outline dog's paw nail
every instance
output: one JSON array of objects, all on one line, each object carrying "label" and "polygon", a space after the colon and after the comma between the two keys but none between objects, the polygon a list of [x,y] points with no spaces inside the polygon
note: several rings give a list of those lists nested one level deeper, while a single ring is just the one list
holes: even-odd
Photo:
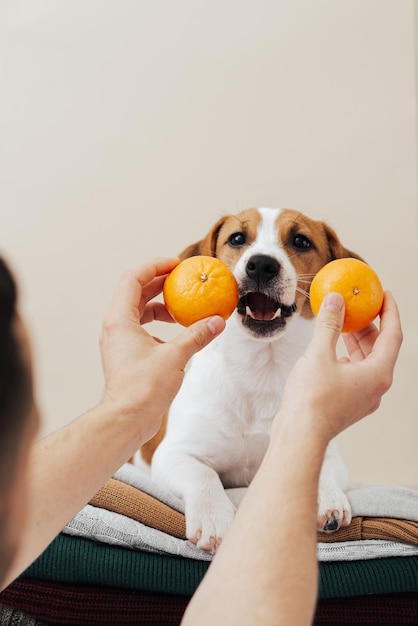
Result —
[{"label": "dog's paw nail", "polygon": [[332,532],[338,529],[340,525],[340,514],[338,510],[328,510],[326,513],[319,516],[317,522],[317,527],[319,531],[324,532]]},{"label": "dog's paw nail", "polygon": [[327,532],[331,532],[337,530],[339,525],[338,518],[337,518],[333,516],[329,519],[328,519],[323,528],[323,530]]},{"label": "dog's paw nail", "polygon": [[203,531],[199,530],[197,531],[196,531],[195,535],[191,537],[188,537],[188,540],[195,545],[197,545],[201,538],[202,532]]},{"label": "dog's paw nail", "polygon": [[341,527],[348,527],[351,521],[351,514],[349,511],[345,510],[343,512],[343,518],[341,523]]},{"label": "dog's paw nail", "polygon": [[209,541],[205,543],[198,543],[198,547],[202,550],[209,553],[213,554],[216,552],[216,548],[217,546],[216,541],[214,537],[210,537]]}]

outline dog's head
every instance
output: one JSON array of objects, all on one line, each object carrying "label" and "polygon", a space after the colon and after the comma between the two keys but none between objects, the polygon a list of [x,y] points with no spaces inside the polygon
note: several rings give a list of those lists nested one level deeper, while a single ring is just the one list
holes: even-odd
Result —
[{"label": "dog's head", "polygon": [[202,240],[187,247],[180,255],[181,259],[197,255],[207,255],[219,258],[233,271],[238,283],[240,296],[236,312],[244,329],[256,338],[277,338],[295,314],[305,318],[311,318],[312,314],[309,302],[309,289],[312,279],[322,266],[334,259],[345,257],[361,258],[343,246],[333,229],[323,222],[312,220],[300,212],[290,209],[247,209],[237,214],[224,217],[217,222]]}]

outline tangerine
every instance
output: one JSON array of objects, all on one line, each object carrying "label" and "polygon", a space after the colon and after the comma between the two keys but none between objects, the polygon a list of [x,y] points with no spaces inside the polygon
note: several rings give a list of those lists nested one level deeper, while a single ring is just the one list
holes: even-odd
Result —
[{"label": "tangerine", "polygon": [[166,278],[163,289],[164,304],[174,320],[184,326],[188,326],[198,320],[214,315],[220,315],[226,320],[232,313],[237,306],[239,294],[237,282],[232,272],[222,261],[215,257],[199,255],[187,258],[179,263]]},{"label": "tangerine", "polygon": [[317,315],[323,299],[328,292],[338,292],[345,298],[345,315],[342,332],[357,332],[367,327],[379,313],[381,309],[384,295],[381,282],[375,271],[364,262],[354,258],[342,258],[330,262],[321,268],[312,281],[310,289],[310,302],[313,313]]}]

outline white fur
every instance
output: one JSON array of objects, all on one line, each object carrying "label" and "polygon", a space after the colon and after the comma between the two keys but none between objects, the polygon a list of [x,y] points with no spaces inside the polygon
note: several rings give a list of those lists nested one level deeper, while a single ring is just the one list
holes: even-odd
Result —
[{"label": "white fur", "polygon": [[[226,533],[234,517],[234,508],[223,487],[247,486],[254,476],[267,449],[272,421],[279,408],[286,379],[292,367],[304,351],[312,333],[313,322],[295,314],[287,320],[286,329],[273,337],[257,338],[243,328],[239,314],[234,313],[228,321],[225,331],[206,348],[194,356],[187,370],[184,382],[170,409],[166,436],[154,454],[152,465],[152,477],[185,501],[186,527],[187,537],[203,549],[214,550]],[[285,251],[279,244],[276,223],[279,210],[259,209],[262,218],[255,241],[241,256],[233,271],[239,283],[243,279],[247,261],[253,254],[266,254],[277,259],[281,266],[282,303],[290,305],[294,301],[297,278],[296,270]],[[333,519],[350,521],[349,503],[342,490],[346,488],[346,472],[333,443],[328,449],[321,476],[318,514],[322,524]]]}]

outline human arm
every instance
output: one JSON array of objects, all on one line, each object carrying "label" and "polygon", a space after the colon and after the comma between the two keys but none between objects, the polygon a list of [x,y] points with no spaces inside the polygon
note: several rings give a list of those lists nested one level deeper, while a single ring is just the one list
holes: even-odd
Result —
[{"label": "human arm", "polygon": [[152,320],[172,321],[164,306],[152,300],[161,290],[166,275],[179,261],[175,259],[157,259],[123,275],[103,323],[100,344],[105,382],[103,398],[99,404],[71,423],[35,444],[28,461],[27,524],[20,542],[21,548],[4,584],[7,584],[25,569],[47,546],[66,524],[90,499],[113,473],[134,454],[136,450],[158,430],[162,417],[181,385],[186,364],[193,354],[206,345],[224,328],[224,321],[218,317],[200,321],[186,329],[171,341],[164,343],[148,334],[141,325]]},{"label": "human arm", "polygon": [[318,573],[316,550],[316,526],[318,481],[324,455],[328,442],[340,432],[376,409],[382,396],[391,384],[395,364],[402,339],[399,315],[391,293],[386,293],[381,316],[380,333],[373,324],[361,333],[345,337],[349,358],[337,359],[336,347],[344,315],[343,299],[337,294],[330,295],[322,307],[316,320],[314,336],[305,354],[298,362],[288,378],[282,406],[275,420],[268,451],[237,512],[232,526],[217,552],[203,581],[190,603],[183,620],[184,626],[199,624],[246,625],[251,626],[306,625],[312,622],[317,595]]}]

